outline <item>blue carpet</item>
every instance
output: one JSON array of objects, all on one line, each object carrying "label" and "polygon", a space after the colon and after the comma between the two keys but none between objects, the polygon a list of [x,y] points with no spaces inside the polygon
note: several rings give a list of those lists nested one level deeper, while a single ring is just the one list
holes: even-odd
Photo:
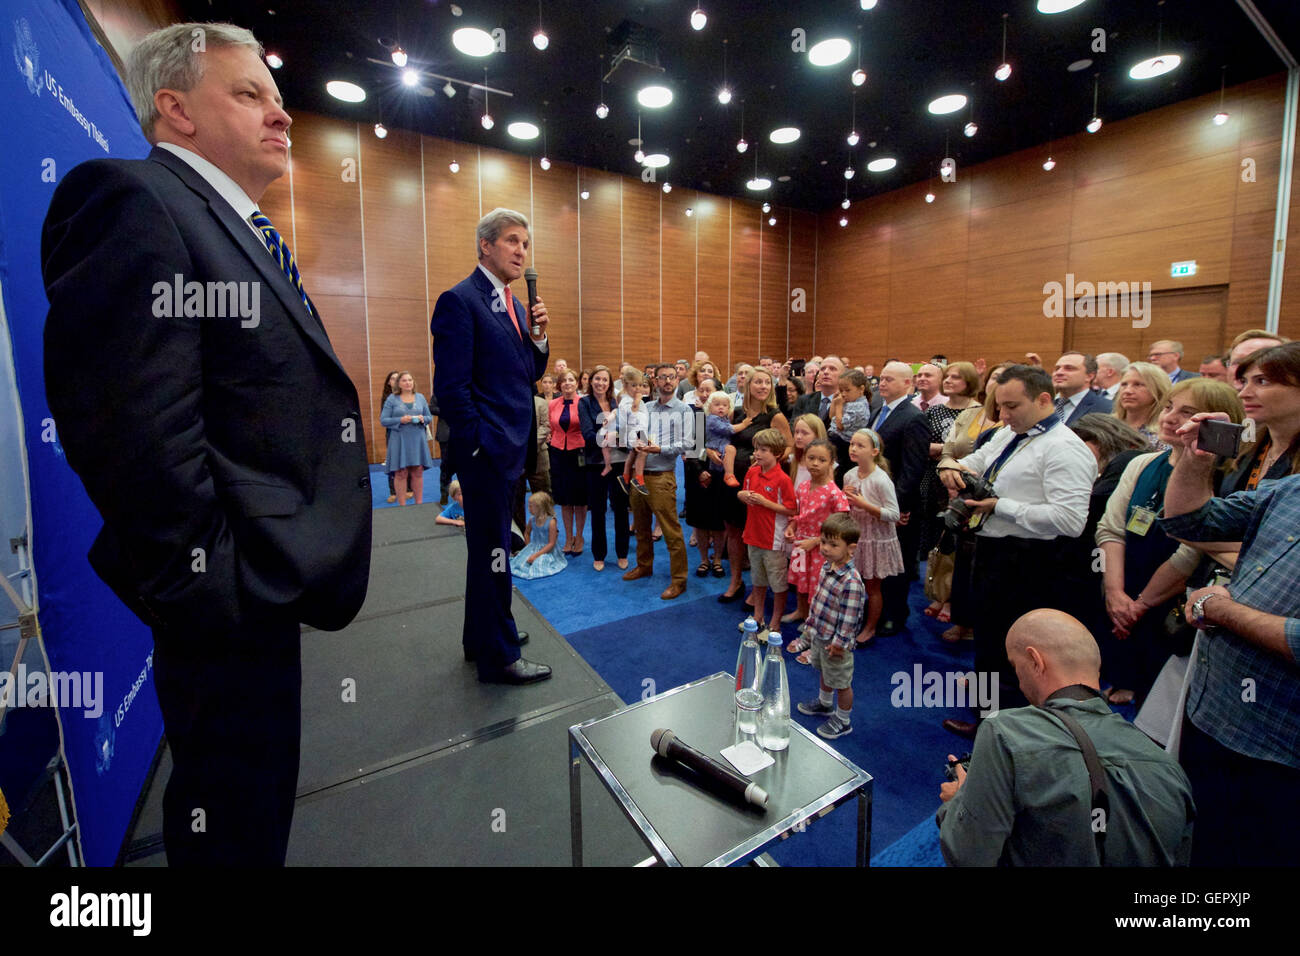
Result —
[{"label": "blue carpet", "polygon": [[[623,582],[612,551],[612,514],[606,514],[611,552],[603,573],[592,569],[589,526],[583,530],[588,549],[562,572],[546,579],[515,581],[521,592],[625,702],[632,702],[715,673],[733,670],[740,639],[735,625],[746,615],[742,603],[719,604],[715,598],[725,591],[730,578],[694,577],[699,552],[689,548],[687,593],[668,603],[658,597],[670,582],[668,554],[662,541],[656,542],[653,576],[633,582]],[[892,705],[895,672],[911,675],[916,664],[924,671],[967,671],[973,667],[973,644],[951,645],[938,638],[945,626],[921,613],[928,604],[917,581],[908,596],[911,612],[905,633],[875,641],[855,654],[853,733],[834,742],[834,747],[875,778],[872,830],[873,864],[893,866],[943,866],[934,821],[946,754],[968,752],[972,744],[941,729],[944,717],[970,718],[966,711]],[[856,816],[852,803],[767,851],[783,866],[852,866]],[[786,656],[793,704],[817,695],[817,673]],[[377,507],[388,507],[386,480],[378,466],[373,466],[371,486]],[[437,501],[437,466],[425,473],[426,501]],[[794,719],[813,732],[820,721],[795,713]],[[786,642],[795,636],[797,624],[783,627]],[[632,538],[629,558],[634,564],[636,539]],[[1132,707],[1116,709],[1132,720]],[[679,511],[682,483],[678,469]]]}]

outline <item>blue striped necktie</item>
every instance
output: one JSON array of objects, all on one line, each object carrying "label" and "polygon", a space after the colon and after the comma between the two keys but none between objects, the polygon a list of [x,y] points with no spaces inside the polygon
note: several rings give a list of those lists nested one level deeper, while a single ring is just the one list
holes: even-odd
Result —
[{"label": "blue striped necktie", "polygon": [[306,308],[313,317],[319,318],[305,290],[291,250],[267,217],[259,210],[255,209],[250,218],[250,222],[260,232],[269,251],[293,286],[299,293]]}]

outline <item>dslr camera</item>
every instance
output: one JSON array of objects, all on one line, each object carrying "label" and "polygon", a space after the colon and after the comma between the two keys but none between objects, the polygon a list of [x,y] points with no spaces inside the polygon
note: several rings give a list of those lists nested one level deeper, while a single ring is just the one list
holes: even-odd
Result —
[{"label": "dslr camera", "polygon": [[972,516],[973,509],[965,503],[965,499],[976,500],[983,500],[994,496],[993,483],[980,476],[962,472],[962,478],[965,483],[965,488],[958,492],[956,497],[952,499],[943,515],[944,524],[947,529],[955,533],[964,529]]}]

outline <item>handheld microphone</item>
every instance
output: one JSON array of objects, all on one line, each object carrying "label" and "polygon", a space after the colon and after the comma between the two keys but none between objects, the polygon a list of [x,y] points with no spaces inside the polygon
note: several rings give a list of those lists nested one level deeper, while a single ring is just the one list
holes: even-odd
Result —
[{"label": "handheld microphone", "polygon": [[711,780],[729,795],[742,802],[746,802],[765,810],[769,795],[756,783],[711,758],[706,754],[678,740],[674,733],[667,729],[656,729],[651,736],[651,746],[660,757],[680,763]]},{"label": "handheld microphone", "polygon": [[[536,270],[530,267],[525,269],[523,275],[527,284],[528,304],[529,314],[531,319],[533,308],[537,301],[537,280],[538,274]],[[541,334],[541,326],[533,324],[532,327],[532,334],[536,336]]]}]

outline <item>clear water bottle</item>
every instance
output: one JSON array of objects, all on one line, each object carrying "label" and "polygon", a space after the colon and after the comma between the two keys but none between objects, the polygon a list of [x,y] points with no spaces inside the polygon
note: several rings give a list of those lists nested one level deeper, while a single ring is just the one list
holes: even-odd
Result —
[{"label": "clear water bottle", "polygon": [[736,664],[735,723],[738,740],[755,738],[758,728],[758,718],[763,702],[761,687],[763,660],[762,651],[757,639],[758,626],[752,616],[745,620],[742,629],[743,635]]},{"label": "clear water bottle", "polygon": [[757,743],[766,750],[773,751],[785,750],[788,746],[790,738],[790,697],[788,680],[781,645],[781,635],[777,632],[769,632],[767,654],[764,660],[761,678],[761,708],[758,724]]}]

